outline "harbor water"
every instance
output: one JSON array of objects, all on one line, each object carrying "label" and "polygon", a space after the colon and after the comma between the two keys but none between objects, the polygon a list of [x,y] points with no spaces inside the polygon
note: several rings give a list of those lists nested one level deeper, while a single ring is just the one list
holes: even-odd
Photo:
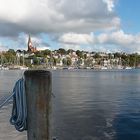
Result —
[{"label": "harbor water", "polygon": [[[77,70],[57,70],[52,72],[53,93],[56,97],[52,99],[51,124],[51,132],[52,136],[56,137],[60,140],[140,140],[140,70],[113,70],[109,71]],[[12,106],[11,103],[2,108],[0,111],[0,140],[26,140],[26,132],[22,133],[16,132],[13,126],[9,125],[9,120]],[[0,104],[4,98],[9,95],[9,91],[11,91],[15,81],[23,75],[23,71],[14,71],[7,70],[3,71],[0,71],[0,75],[1,79],[0,84]]]}]

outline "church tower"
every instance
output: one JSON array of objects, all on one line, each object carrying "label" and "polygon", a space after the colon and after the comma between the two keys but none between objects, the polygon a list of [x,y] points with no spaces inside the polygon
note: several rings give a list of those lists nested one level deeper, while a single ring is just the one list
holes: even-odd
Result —
[{"label": "church tower", "polygon": [[35,46],[34,48],[31,40],[31,36],[29,34],[28,43],[28,51],[29,53],[33,53],[37,52],[37,50]]},{"label": "church tower", "polygon": [[32,44],[30,35],[29,34],[28,43],[28,52],[32,52],[33,47]]}]

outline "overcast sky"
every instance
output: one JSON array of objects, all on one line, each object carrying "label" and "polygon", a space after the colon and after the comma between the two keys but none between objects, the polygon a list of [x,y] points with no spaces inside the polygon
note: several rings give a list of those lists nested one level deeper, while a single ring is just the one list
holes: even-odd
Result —
[{"label": "overcast sky", "polygon": [[79,49],[89,51],[99,51],[112,52],[121,51],[131,53],[136,52],[140,53],[140,36],[139,17],[140,9],[139,11],[140,0],[75,0],[0,0],[0,51],[10,49],[8,48],[19,49],[27,49],[27,39],[29,34],[31,34],[32,40],[34,45],[40,49],[46,49],[48,48],[53,50],[58,48],[73,49]]}]

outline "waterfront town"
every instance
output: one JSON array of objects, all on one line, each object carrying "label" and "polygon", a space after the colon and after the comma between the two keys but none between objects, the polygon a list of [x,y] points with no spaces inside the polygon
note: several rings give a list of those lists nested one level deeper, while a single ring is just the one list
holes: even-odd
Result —
[{"label": "waterfront town", "polygon": [[94,69],[98,70],[111,69],[132,69],[139,68],[140,66],[140,55],[136,53],[130,54],[129,54],[122,52],[111,53],[99,52],[91,52],[78,50],[74,50],[70,49],[66,50],[62,48],[57,49],[59,50],[54,50],[52,51],[48,49],[44,50],[39,50],[35,47],[34,47],[30,36],[29,36],[27,44],[27,50],[19,50],[9,49],[8,51],[4,51],[0,52],[0,69],[6,69],[4,70],[11,69],[33,69],[37,68],[50,69]]}]

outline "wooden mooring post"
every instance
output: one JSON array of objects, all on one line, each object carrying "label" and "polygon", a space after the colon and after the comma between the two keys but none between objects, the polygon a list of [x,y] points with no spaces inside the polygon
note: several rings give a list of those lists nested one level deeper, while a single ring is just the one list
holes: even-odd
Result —
[{"label": "wooden mooring post", "polygon": [[27,101],[27,136],[28,140],[49,140],[49,118],[50,106],[50,102],[52,90],[52,85],[51,72],[43,70],[28,70],[24,72],[25,80],[25,90]]}]

